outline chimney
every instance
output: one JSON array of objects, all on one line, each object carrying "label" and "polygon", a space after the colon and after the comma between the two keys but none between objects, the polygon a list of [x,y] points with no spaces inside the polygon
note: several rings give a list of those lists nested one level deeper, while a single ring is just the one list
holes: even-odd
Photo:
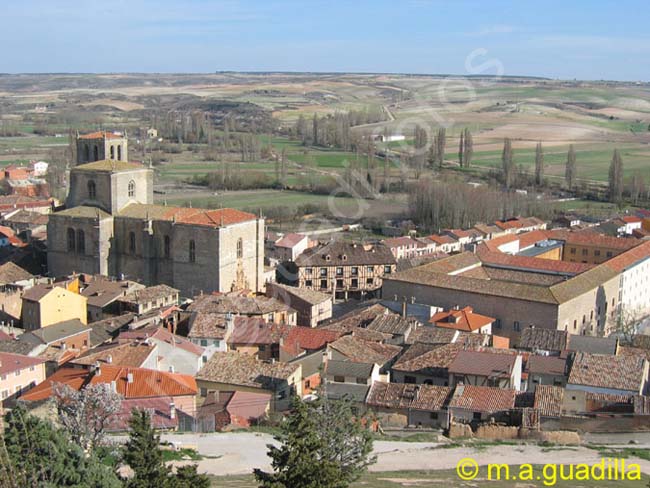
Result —
[{"label": "chimney", "polygon": [[170,412],[170,419],[175,419],[176,417],[176,410],[175,405],[173,402],[169,404]]},{"label": "chimney", "polygon": [[232,313],[228,312],[226,315],[226,336],[230,338],[230,336],[234,330],[234,316]]},{"label": "chimney", "polygon": [[112,355],[109,354],[106,359],[106,363],[111,364],[112,364]]},{"label": "chimney", "polygon": [[405,299],[404,300],[401,305],[401,316],[404,318],[408,317],[407,316],[407,303]]},{"label": "chimney", "polygon": [[94,376],[99,376],[101,373],[100,363],[97,361],[96,361],[91,369],[91,374],[92,372]]},{"label": "chimney", "polygon": [[134,379],[133,377],[133,373],[128,373],[127,376],[127,381],[129,384],[133,383]]}]

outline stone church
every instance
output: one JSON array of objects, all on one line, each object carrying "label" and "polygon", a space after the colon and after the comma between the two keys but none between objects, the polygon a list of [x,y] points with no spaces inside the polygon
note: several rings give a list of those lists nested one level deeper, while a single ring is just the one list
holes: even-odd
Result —
[{"label": "stone church", "polygon": [[[106,148],[95,151],[94,141],[107,141],[111,138],[95,132],[92,138],[80,135],[77,140],[77,165],[70,170],[70,186],[65,208],[50,215],[47,231],[48,239],[48,268],[51,276],[63,276],[73,272],[96,273],[139,281],[147,285],[164,283],[179,289],[184,296],[192,296],[202,292],[243,290],[264,291],[264,220],[249,213],[233,209],[212,210],[174,207],[153,204],[153,170],[142,165],[117,159],[94,159],[105,155]],[[114,145],[113,155],[123,157],[127,154],[126,141],[119,140],[123,146]]]}]

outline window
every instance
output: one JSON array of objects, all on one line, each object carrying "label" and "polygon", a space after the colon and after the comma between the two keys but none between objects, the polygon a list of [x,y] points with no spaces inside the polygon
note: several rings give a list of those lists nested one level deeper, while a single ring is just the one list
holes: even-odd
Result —
[{"label": "window", "polygon": [[75,250],[75,233],[74,229],[68,227],[67,232],[67,248],[69,252],[74,252]]},{"label": "window", "polygon": [[595,250],[594,253],[595,256],[600,256],[601,252],[600,250]]},{"label": "window", "polygon": [[117,159],[121,161],[122,159],[122,148],[121,146],[117,146]]},{"label": "window", "polygon": [[213,340],[213,346],[218,347],[220,346],[220,340]]},{"label": "window", "polygon": [[336,282],[336,287],[338,288],[342,288],[344,287],[343,280],[339,279],[337,279]]},{"label": "window", "polygon": [[496,319],[494,323],[495,327],[495,328],[500,329],[501,329],[502,326],[501,321],[500,319]]},{"label": "window", "polygon": [[16,370],[15,372],[15,376],[17,377],[20,376],[21,372],[20,370]]},{"label": "window", "polygon": [[519,332],[521,330],[520,323],[519,321],[514,321],[513,330]]},{"label": "window", "polygon": [[115,148],[114,146],[110,146],[110,159],[113,160],[115,159]]},{"label": "window", "polygon": [[306,389],[310,389],[311,387],[311,385],[310,380],[305,380],[304,384],[304,388]]},{"label": "window", "polygon": [[473,415],[473,420],[478,421],[482,420],[481,419],[481,413],[479,412],[474,412]]},{"label": "window", "polygon": [[609,251],[606,254],[607,258],[611,258],[613,254],[611,253],[613,252]]},{"label": "window", "polygon": [[369,273],[373,273],[374,271],[374,267],[372,266],[368,266],[367,265],[366,270]]},{"label": "window", "polygon": [[405,375],[404,378],[404,383],[407,384],[417,384],[416,377],[408,375]]},{"label": "window", "polygon": [[328,273],[327,272],[327,268],[320,268],[320,276],[322,277],[326,277]]},{"label": "window", "polygon": [[306,280],[305,282],[305,286],[308,287],[309,287],[313,286],[312,281],[313,280]]},{"label": "window", "polygon": [[391,266],[389,265],[385,265],[384,268],[384,274],[390,274],[391,272]]},{"label": "window", "polygon": [[351,287],[354,288],[358,288],[358,279],[355,278],[351,280]]},{"label": "window", "polygon": [[237,242],[237,251],[236,249],[237,254],[237,258],[240,259],[243,257],[243,242],[242,238],[239,238]]},{"label": "window", "polygon": [[128,196],[130,197],[134,197],[135,195],[135,183],[132,179],[128,184]]},{"label": "window", "polygon": [[77,233],[77,252],[83,254],[85,254],[85,234],[83,230],[78,230]]},{"label": "window", "polygon": [[431,386],[433,385],[433,381],[431,379],[427,379],[425,380],[424,380],[423,384],[427,385],[431,385]]},{"label": "window", "polygon": [[320,280],[320,288],[323,289],[327,289],[328,287],[328,281],[326,280]]},{"label": "window", "polygon": [[437,420],[438,418],[438,413],[436,412],[430,412],[430,419],[433,420]]},{"label": "window", "polygon": [[189,244],[189,262],[193,263],[196,262],[196,250],[195,241],[190,239]]},{"label": "window", "polygon": [[267,320],[268,322],[272,322],[274,321],[274,317],[273,313],[271,313],[267,315]]},{"label": "window", "polygon": [[573,329],[576,330],[577,326],[577,320],[574,320]]},{"label": "window", "polygon": [[171,258],[170,257],[170,237],[167,235],[165,235],[164,238],[164,246],[163,244],[164,250],[164,257],[167,259]]},{"label": "window", "polygon": [[259,344],[258,349],[261,352],[265,352],[266,350],[266,346],[264,345],[260,345]]},{"label": "window", "polygon": [[88,194],[88,198],[93,199],[97,198],[96,197],[96,185],[94,181],[93,180],[89,180],[87,184]]},{"label": "window", "polygon": [[345,380],[344,376],[341,376],[335,375],[333,381],[339,383],[344,383],[345,381]]},{"label": "window", "polygon": [[136,241],[135,234],[134,232],[130,232],[129,235],[129,252],[134,253],[135,253],[136,249]]},{"label": "window", "polygon": [[98,161],[99,159],[99,149],[97,145],[96,144],[93,148],[94,161]]},{"label": "window", "polygon": [[570,254],[576,254],[576,249],[577,248],[574,247],[570,248]]},{"label": "window", "polygon": [[200,345],[203,347],[207,347],[208,346],[208,342],[207,339],[201,339],[200,341]]},{"label": "window", "polygon": [[9,395],[9,390],[3,390],[1,395],[3,400],[7,398]]},{"label": "window", "polygon": [[337,267],[336,270],[336,275],[338,276],[342,276],[343,274],[343,268],[341,267]]},{"label": "window", "polygon": [[367,278],[366,280],[366,284],[371,285],[375,284],[374,283],[374,279],[372,278]]},{"label": "window", "polygon": [[352,267],[351,270],[351,275],[355,276],[358,275],[358,267]]},{"label": "window", "polygon": [[582,251],[582,255],[584,256],[588,255],[588,251],[587,249],[583,249]]},{"label": "window", "polygon": [[312,275],[313,271],[313,269],[311,268],[305,268],[305,274],[308,275]]}]

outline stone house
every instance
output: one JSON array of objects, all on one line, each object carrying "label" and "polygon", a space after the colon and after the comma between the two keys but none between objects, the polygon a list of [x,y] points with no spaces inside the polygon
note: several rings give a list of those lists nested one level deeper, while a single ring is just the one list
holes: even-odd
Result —
[{"label": "stone house", "polygon": [[87,298],[67,289],[63,286],[59,286],[52,284],[38,284],[26,290],[22,297],[22,305],[21,318],[24,329],[30,331],[64,321],[77,319],[83,323],[87,324]]},{"label": "stone house", "polygon": [[266,283],[266,296],[279,300],[296,311],[297,315],[296,320],[296,325],[307,327],[315,327],[322,322],[332,317],[333,297],[329,294],[309,289],[295,287],[274,283]]}]

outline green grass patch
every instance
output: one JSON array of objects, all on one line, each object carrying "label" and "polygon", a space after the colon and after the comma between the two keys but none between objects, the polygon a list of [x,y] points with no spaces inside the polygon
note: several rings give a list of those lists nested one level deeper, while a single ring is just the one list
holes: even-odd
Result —
[{"label": "green grass patch", "polygon": [[187,460],[188,458],[191,460],[196,461],[204,459],[204,456],[200,455],[196,450],[187,448],[183,448],[179,450],[163,450],[162,453],[163,461],[165,462]]}]

